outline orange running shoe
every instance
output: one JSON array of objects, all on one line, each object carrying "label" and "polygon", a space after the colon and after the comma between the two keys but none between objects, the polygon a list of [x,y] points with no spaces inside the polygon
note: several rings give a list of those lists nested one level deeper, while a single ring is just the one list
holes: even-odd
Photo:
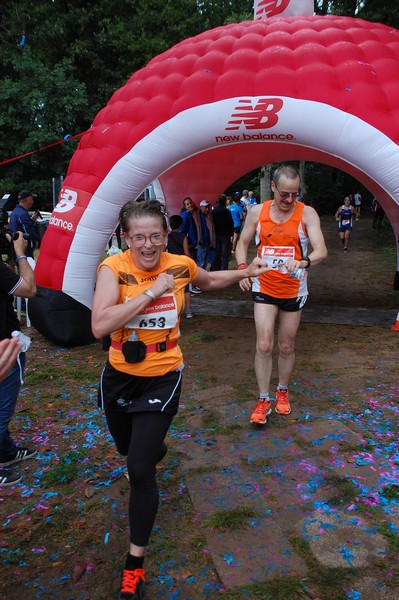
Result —
[{"label": "orange running shoe", "polygon": [[291,407],[290,407],[288,390],[284,390],[276,389],[276,402],[275,411],[279,414],[284,415],[288,415],[291,411]]},{"label": "orange running shoe", "polygon": [[270,402],[267,400],[258,399],[257,403],[253,412],[250,419],[250,423],[256,424],[263,425],[267,423],[267,417],[272,411]]},{"label": "orange running shoe", "polygon": [[145,572],[143,568],[138,568],[134,570],[130,570],[124,569],[122,573],[122,578],[121,587],[119,591],[117,596],[117,600],[142,600],[144,592]]}]

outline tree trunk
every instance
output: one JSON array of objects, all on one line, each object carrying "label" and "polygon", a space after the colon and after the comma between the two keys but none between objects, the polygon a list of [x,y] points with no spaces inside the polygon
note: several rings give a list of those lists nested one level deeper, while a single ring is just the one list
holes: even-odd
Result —
[{"label": "tree trunk", "polygon": [[269,164],[262,167],[262,175],[260,179],[260,201],[263,202],[266,200],[270,199],[271,195],[271,171],[273,165]]},{"label": "tree trunk", "polygon": [[301,180],[301,195],[304,196],[305,194],[305,197],[307,192],[306,188],[305,173],[305,161],[303,161],[301,160],[299,164],[299,169]]}]

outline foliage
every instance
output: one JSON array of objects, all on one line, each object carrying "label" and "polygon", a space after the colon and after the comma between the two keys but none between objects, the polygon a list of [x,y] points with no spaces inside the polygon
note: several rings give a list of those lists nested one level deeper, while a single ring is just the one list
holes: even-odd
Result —
[{"label": "foliage", "polygon": [[[0,197],[5,193],[17,191],[22,187],[32,187],[39,193],[41,209],[51,209],[51,178],[65,175],[68,164],[77,146],[77,139],[63,143],[66,135],[74,136],[87,130],[98,111],[107,103],[113,92],[123,85],[132,74],[147,64],[149,60],[181,41],[208,29],[229,23],[252,19],[253,0],[173,0],[148,2],[144,0],[99,0],[95,3],[61,0],[38,0],[33,3],[28,0],[3,0],[0,26],[0,47],[2,55],[0,78],[0,92],[3,101],[0,122],[2,133],[0,141],[0,161],[12,159],[26,153],[26,157],[4,164],[0,174]],[[334,13],[355,16],[399,27],[399,6],[396,2],[382,4],[376,0],[315,0],[315,11],[320,14]],[[259,195],[259,169],[231,184],[231,190],[249,188]],[[344,178],[327,167],[322,176],[327,175],[326,181],[340,183],[333,191],[334,197],[341,196],[348,184]],[[308,168],[315,174],[319,166]]]}]

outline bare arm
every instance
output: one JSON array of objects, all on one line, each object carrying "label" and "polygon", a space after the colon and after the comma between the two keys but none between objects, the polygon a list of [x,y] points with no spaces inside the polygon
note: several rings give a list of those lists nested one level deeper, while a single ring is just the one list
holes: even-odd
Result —
[{"label": "bare arm", "polygon": [[[316,211],[311,206],[305,206],[303,213],[303,222],[306,228],[310,244],[312,249],[308,256],[312,265],[317,264],[322,261],[327,257],[327,250],[323,234],[321,228],[320,219]],[[285,268],[288,274],[295,274],[299,268],[305,268],[308,266],[306,260],[291,258],[285,262]]]},{"label": "bare arm", "polygon": [[190,253],[188,244],[188,240],[187,236],[186,236],[183,241],[183,246],[184,254],[189,257],[191,256]]},{"label": "bare arm", "polygon": [[[23,258],[17,262],[19,274],[22,280],[18,287],[14,290],[13,295],[25,298],[30,298],[36,296],[36,284],[34,276],[34,272],[26,258]],[[23,234],[19,231],[18,238],[12,243],[14,244],[15,254],[17,258],[24,255],[29,242],[23,238]]]},{"label": "bare arm", "polygon": [[335,218],[338,222],[339,218],[339,215],[341,211],[341,205],[337,210],[335,214]]},{"label": "bare arm", "polygon": [[[142,293],[123,304],[119,304],[119,287],[114,274],[110,268],[103,266],[99,271],[93,300],[92,315],[92,330],[95,337],[99,339],[126,325],[132,318],[143,310],[152,300],[150,297]],[[173,276],[165,273],[161,273],[156,280],[149,288],[156,298],[160,296],[165,292],[174,290],[174,280]]]},{"label": "bare arm", "polygon": [[267,265],[262,260],[256,257],[254,259],[247,268],[240,270],[211,271],[209,272],[200,268],[197,276],[193,282],[193,284],[203,290],[209,291],[212,290],[225,288],[244,279],[259,276],[268,270]]}]

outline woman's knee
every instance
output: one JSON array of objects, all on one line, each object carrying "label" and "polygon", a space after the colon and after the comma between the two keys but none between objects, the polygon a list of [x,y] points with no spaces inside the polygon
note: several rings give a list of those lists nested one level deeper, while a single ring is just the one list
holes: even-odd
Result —
[{"label": "woman's knee", "polygon": [[156,468],[155,464],[146,464],[141,461],[135,460],[134,457],[128,457],[127,462],[127,466],[130,482],[136,485],[146,485],[150,484],[155,480],[156,476]]}]

